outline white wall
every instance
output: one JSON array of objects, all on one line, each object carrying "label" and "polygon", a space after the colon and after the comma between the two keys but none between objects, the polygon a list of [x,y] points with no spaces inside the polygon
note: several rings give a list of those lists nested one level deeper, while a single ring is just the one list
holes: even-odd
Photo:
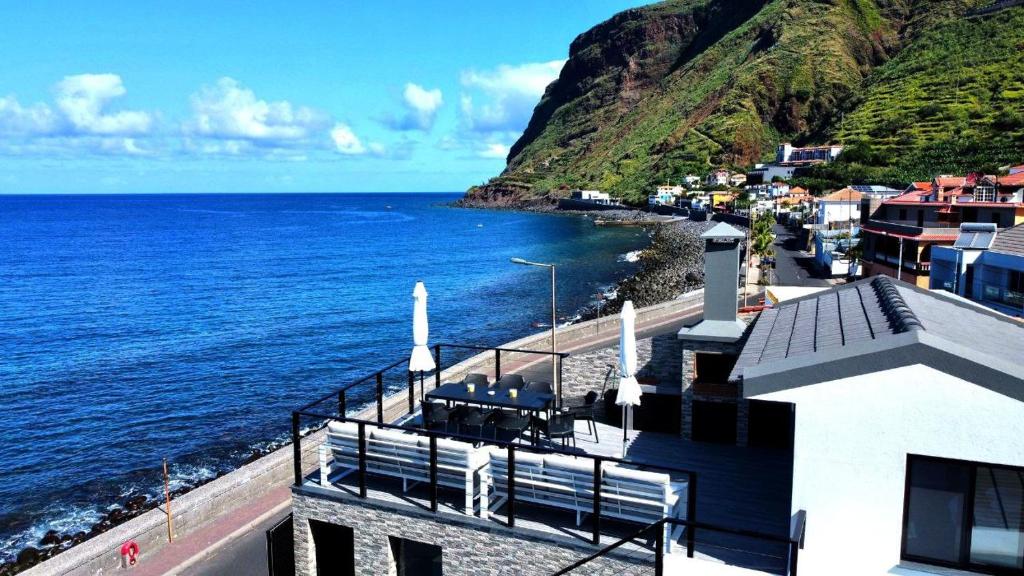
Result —
[{"label": "white wall", "polygon": [[799,554],[801,575],[884,574],[899,563],[901,543],[906,454],[910,453],[1024,467],[1024,403],[922,365],[918,365],[757,396],[761,399],[796,403],[796,426],[794,444],[793,510],[807,510],[806,548]]},{"label": "white wall", "polygon": [[818,223],[823,224],[833,223],[844,224],[852,220],[855,226],[859,225],[860,213],[860,205],[856,203],[836,202],[820,202],[818,212]]}]

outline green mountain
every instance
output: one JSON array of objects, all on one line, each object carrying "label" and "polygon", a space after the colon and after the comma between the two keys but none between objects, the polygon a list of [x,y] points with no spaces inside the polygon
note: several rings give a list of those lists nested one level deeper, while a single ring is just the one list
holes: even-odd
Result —
[{"label": "green mountain", "polygon": [[951,172],[1024,161],[1024,7],[1021,2],[1002,2],[1008,8],[976,16],[989,0],[671,0],[618,14],[574,39],[560,77],[547,88],[522,137],[512,146],[504,173],[467,193],[469,202],[514,204],[564,196],[570,188],[597,188],[633,202],[641,202],[655,184],[721,166],[739,169],[773,158],[777,143],[789,140],[799,145],[839,142],[849,147],[843,161],[807,174],[804,181],[816,188],[868,180],[895,183]]}]

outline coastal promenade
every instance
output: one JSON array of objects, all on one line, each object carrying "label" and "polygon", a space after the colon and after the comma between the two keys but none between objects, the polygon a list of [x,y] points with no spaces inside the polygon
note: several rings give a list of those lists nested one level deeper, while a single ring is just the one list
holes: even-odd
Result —
[{"label": "coastal promenade", "polygon": [[[290,511],[291,451],[290,445],[180,497],[172,506],[177,535],[173,543],[166,543],[166,515],[162,508],[153,510],[94,538],[24,572],[30,576],[46,574],[91,574],[117,566],[117,549],[124,540],[135,539],[142,545],[143,552],[133,572],[141,576],[164,574],[222,574],[225,566],[231,566],[234,574],[265,574],[264,526],[285,516]],[[676,333],[681,326],[697,321],[702,313],[703,291],[698,290],[671,301],[638,310],[637,339]],[[559,328],[559,350],[576,354],[607,348],[617,342],[619,330],[618,317],[609,317]],[[503,357],[503,370],[550,377],[550,362]],[[469,371],[488,371],[491,355],[480,354],[445,369],[443,379],[454,379]],[[504,345],[513,348],[545,349],[550,346],[550,333],[545,331]],[[404,406],[405,394],[400,392],[385,402],[392,407]]]}]

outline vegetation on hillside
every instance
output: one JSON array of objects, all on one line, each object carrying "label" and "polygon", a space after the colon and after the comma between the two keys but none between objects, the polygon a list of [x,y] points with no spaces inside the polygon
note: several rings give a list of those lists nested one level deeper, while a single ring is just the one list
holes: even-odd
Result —
[{"label": "vegetation on hillside", "polygon": [[779,141],[809,144],[840,142],[851,146],[842,163],[812,171],[803,182],[814,189],[864,181],[896,184],[942,172],[960,172],[1021,160],[1024,148],[1024,6],[979,18],[964,19],[964,13],[988,0],[670,0],[652,6],[626,11],[580,35],[570,46],[570,56],[558,80],[549,86],[524,134],[511,150],[505,172],[485,185],[470,190],[470,196],[486,202],[499,198],[506,202],[565,195],[570,187],[599,188],[633,203],[643,202],[653,185],[720,166],[744,169],[754,162],[770,160]]}]

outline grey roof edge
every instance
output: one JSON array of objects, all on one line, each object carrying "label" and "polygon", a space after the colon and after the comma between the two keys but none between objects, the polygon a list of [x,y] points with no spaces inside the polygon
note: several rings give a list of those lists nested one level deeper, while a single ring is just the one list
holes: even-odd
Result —
[{"label": "grey roof edge", "polygon": [[733,343],[739,340],[747,333],[748,325],[741,320],[730,321],[703,320],[692,326],[681,328],[677,333],[677,339],[684,340],[698,340]]},{"label": "grey roof edge", "polygon": [[911,307],[907,304],[899,290],[895,281],[889,277],[880,275],[875,277],[869,282],[880,302],[882,310],[897,333],[923,329],[921,322]]},{"label": "grey roof edge", "polygon": [[900,288],[905,288],[916,292],[922,295],[933,297],[942,301],[976,313],[981,314],[1005,323],[1020,328],[1024,328],[1020,322],[1009,316],[989,308],[976,306],[974,302],[968,303],[943,290],[930,290],[916,286],[916,285],[894,280],[894,283]]},{"label": "grey roof edge", "polygon": [[740,231],[734,227],[724,222],[719,222],[719,223],[707,231],[701,234],[700,238],[705,239],[742,239],[746,238],[746,234]]},{"label": "grey roof edge", "polygon": [[897,335],[887,340],[893,346],[861,345],[849,346],[849,353],[828,353],[795,358],[773,363],[770,369],[761,370],[749,369],[743,374],[743,398],[756,398],[763,395],[912,365],[923,365],[972,383],[1024,403],[1024,368],[989,355],[983,355],[922,331],[916,331]]}]

